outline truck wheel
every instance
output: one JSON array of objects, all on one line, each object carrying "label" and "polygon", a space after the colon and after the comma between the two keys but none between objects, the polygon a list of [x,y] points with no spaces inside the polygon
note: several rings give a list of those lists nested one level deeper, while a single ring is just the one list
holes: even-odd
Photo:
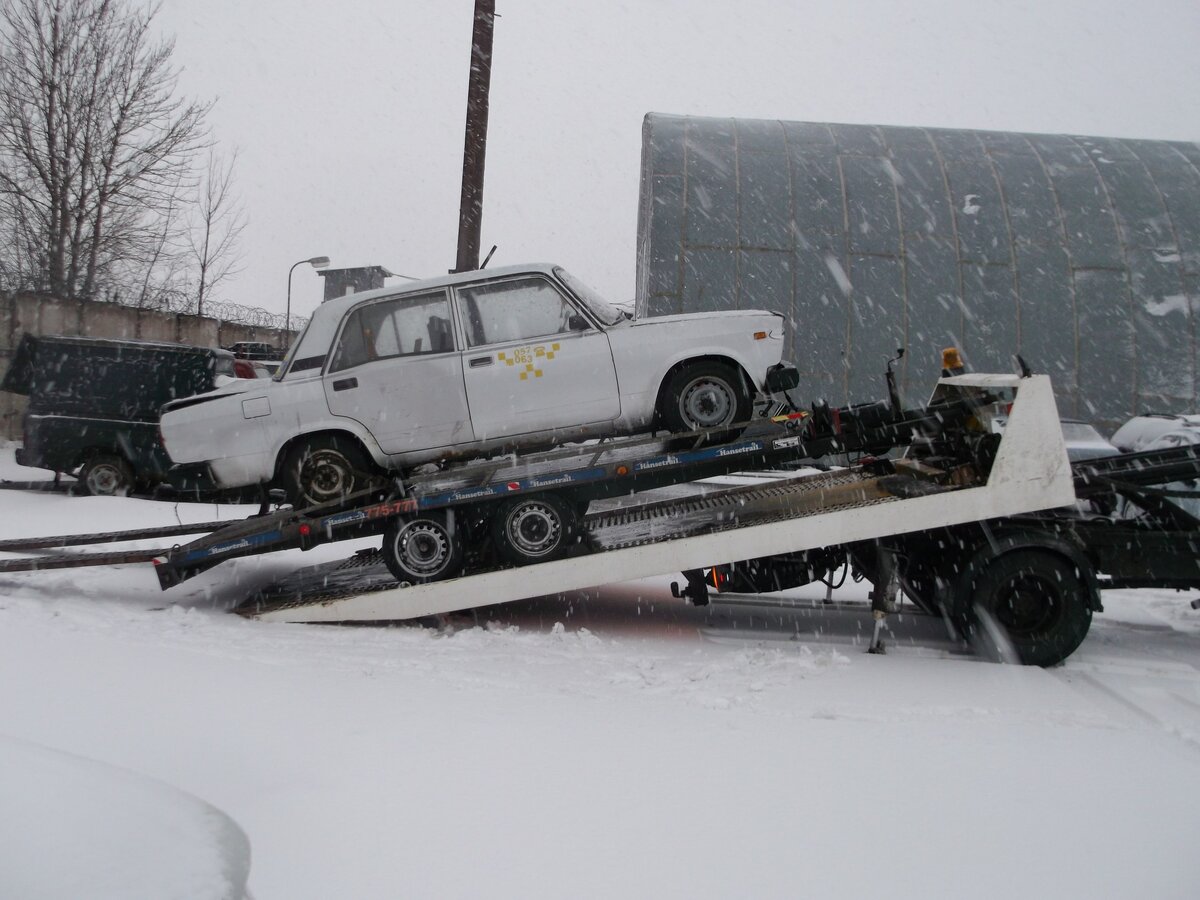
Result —
[{"label": "truck wheel", "polygon": [[366,487],[370,479],[371,463],[352,439],[335,435],[319,435],[297,443],[287,454],[281,473],[281,481],[289,501],[298,509],[340,500],[348,495]]},{"label": "truck wheel", "polygon": [[999,556],[975,579],[968,631],[978,635],[983,624],[978,621],[981,615],[989,616],[1002,628],[1021,662],[1027,665],[1049,666],[1065,660],[1080,644],[1089,630],[1092,614],[1084,584],[1074,565],[1059,554],[1038,550],[1018,550]]},{"label": "truck wheel", "polygon": [[457,529],[453,512],[438,511],[413,517],[399,517],[390,521],[384,533],[382,552],[387,568],[398,581],[419,584],[454,578],[460,570],[463,562],[463,545],[461,530]]},{"label": "truck wheel", "polygon": [[[752,398],[739,371],[724,363],[704,361],[684,366],[674,373],[667,381],[660,397],[658,411],[660,420],[668,430],[675,433],[709,428],[716,428],[749,419],[752,411]],[[710,440],[715,443],[731,440],[741,433],[739,428],[713,435]]]},{"label": "truck wheel", "polygon": [[95,496],[125,496],[134,486],[134,477],[131,467],[123,458],[114,454],[97,454],[86,461],[79,472],[78,481],[83,493]]},{"label": "truck wheel", "polygon": [[575,538],[578,518],[574,508],[569,502],[553,495],[544,494],[513,500],[503,504],[491,520],[491,530],[493,543],[500,557],[508,563],[519,566],[556,559],[566,554]]}]

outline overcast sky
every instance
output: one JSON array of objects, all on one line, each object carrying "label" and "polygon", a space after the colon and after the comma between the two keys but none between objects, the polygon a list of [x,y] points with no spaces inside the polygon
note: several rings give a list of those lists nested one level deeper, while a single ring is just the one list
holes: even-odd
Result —
[{"label": "overcast sky", "polygon": [[[1200,2],[1193,0],[742,0],[736,3],[699,0],[497,0],[482,245],[500,245],[492,265],[558,261],[616,301],[633,298],[642,116],[647,112],[1200,140]],[[238,183],[249,215],[243,272],[220,291],[218,298],[283,313],[290,264],[315,255],[329,255],[334,267],[378,264],[411,276],[439,275],[454,265],[473,0],[203,0],[164,0],[157,23],[174,37],[184,92],[219,100],[209,120],[223,149],[240,148]],[[322,282],[311,268],[300,267],[293,278],[292,312],[306,316],[320,300]]]}]

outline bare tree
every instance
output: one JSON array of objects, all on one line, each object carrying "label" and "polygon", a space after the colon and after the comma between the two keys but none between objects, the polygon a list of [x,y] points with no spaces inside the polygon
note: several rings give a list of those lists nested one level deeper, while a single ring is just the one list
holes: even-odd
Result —
[{"label": "bare tree", "polygon": [[187,180],[193,156],[208,144],[205,117],[211,105],[176,98],[177,70],[172,67],[173,40],[155,41],[150,26],[158,7],[137,9],[124,0],[0,0],[0,234],[5,237],[0,274],[19,283],[8,286],[46,290],[63,297],[88,297],[115,286],[111,281],[118,268],[148,264],[162,227],[161,217],[177,202],[179,186]]},{"label": "bare tree", "polygon": [[200,181],[197,202],[194,207],[194,220],[189,233],[190,262],[194,266],[197,277],[195,289],[196,315],[202,315],[205,301],[211,299],[212,292],[222,282],[240,271],[239,265],[241,260],[240,236],[246,224],[244,210],[233,190],[233,175],[238,153],[236,149],[226,163],[210,148],[205,169]]},{"label": "bare tree", "polygon": [[142,243],[142,252],[123,272],[114,273],[115,279],[131,283],[140,275],[140,284],[136,292],[136,301],[131,304],[139,308],[169,309],[171,296],[186,292],[180,282],[185,282],[185,261],[182,249],[182,229],[179,211],[183,189],[181,174],[174,191],[168,191],[166,204],[158,213],[153,231],[147,229],[146,239]]}]

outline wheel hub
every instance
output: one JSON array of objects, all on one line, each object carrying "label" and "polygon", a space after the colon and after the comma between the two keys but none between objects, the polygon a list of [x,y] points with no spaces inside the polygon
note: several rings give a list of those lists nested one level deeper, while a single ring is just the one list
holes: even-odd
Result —
[{"label": "wheel hub", "polygon": [[435,523],[427,521],[417,521],[406,526],[397,537],[397,555],[407,569],[417,576],[426,576],[434,574],[445,564],[450,552],[450,543],[448,535]]},{"label": "wheel hub", "polygon": [[351,473],[344,457],[335,452],[325,450],[314,453],[304,462],[301,472],[301,482],[310,498],[318,502],[340,497],[350,492]]},{"label": "wheel hub", "polygon": [[87,485],[89,492],[95,495],[109,495],[115,493],[121,481],[120,475],[114,467],[106,465],[100,465],[89,471],[87,478]]},{"label": "wheel hub", "polygon": [[997,619],[1012,633],[1029,635],[1039,633],[1055,619],[1061,606],[1057,592],[1051,584],[1033,575],[1022,575],[1012,579],[1000,599],[995,611]]},{"label": "wheel hub", "polygon": [[680,399],[680,408],[685,420],[692,423],[699,429],[727,424],[731,421],[735,404],[725,385],[709,380],[699,380],[687,386]]},{"label": "wheel hub", "polygon": [[510,514],[508,522],[508,536],[513,545],[529,556],[543,555],[553,550],[557,545],[561,532],[561,523],[557,515],[547,505],[530,503],[520,506]]}]

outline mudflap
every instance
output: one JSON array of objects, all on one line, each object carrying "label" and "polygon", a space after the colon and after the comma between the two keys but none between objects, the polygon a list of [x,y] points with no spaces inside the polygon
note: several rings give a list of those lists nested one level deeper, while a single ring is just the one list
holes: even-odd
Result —
[{"label": "mudflap", "polygon": [[707,606],[709,602],[709,594],[707,581],[703,570],[687,570],[682,573],[686,581],[686,586],[681,588],[678,582],[671,582],[671,592],[673,597],[687,599],[693,606]]}]

